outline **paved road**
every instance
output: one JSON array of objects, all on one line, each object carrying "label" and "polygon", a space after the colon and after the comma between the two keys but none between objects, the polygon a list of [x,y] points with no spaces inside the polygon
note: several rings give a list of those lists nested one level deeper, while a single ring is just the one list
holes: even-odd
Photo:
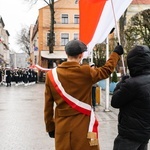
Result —
[{"label": "paved road", "polygon": [[[10,87],[0,86],[0,143],[0,150],[55,150],[54,145],[54,140],[49,138],[45,130],[44,120],[43,116],[44,100],[44,84],[36,84],[34,85],[26,86],[26,87],[22,85],[18,86],[14,86]],[[104,112],[104,104],[105,94],[102,90],[102,98],[101,105],[96,107],[96,113],[98,120],[100,124],[99,129],[99,137],[101,150],[112,150],[113,141],[117,134],[117,109],[109,112]]]},{"label": "paved road", "polygon": [[0,150],[53,150],[54,145],[54,141],[48,137],[46,132],[45,131],[44,121],[43,117],[43,113],[44,85],[42,84],[35,84],[37,85],[33,85],[25,87],[22,85],[15,87],[17,86],[7,87],[1,86],[0,89],[0,121],[1,119],[0,126]]}]

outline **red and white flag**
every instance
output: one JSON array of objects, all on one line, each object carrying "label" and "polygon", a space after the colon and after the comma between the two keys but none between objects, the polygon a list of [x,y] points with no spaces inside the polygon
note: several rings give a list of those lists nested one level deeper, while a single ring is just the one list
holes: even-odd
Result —
[{"label": "red and white flag", "polygon": [[[115,27],[115,21],[118,21],[121,16],[130,4],[133,1],[131,0],[79,0],[79,4],[80,24],[80,28],[79,39],[85,43],[88,47],[88,51],[90,51],[91,52],[95,45],[95,44],[100,43],[101,43],[106,39],[113,27]],[[114,16],[115,14],[115,18]]]},{"label": "red and white flag", "polygon": [[32,69],[36,69],[35,68],[42,71],[48,71],[52,69],[48,68],[44,68],[40,66],[37,64],[35,65],[33,65],[28,68]]}]

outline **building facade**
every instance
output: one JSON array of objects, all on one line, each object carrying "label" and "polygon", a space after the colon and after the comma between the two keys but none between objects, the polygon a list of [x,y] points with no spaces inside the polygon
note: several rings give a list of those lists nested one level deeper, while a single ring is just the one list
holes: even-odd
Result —
[{"label": "building facade", "polygon": [[[54,7],[55,13],[54,17],[55,21],[54,28],[55,40],[54,51],[53,53],[49,53],[48,39],[49,38],[50,30],[50,11],[49,6],[46,6],[40,9],[39,10],[39,14],[36,23],[30,32],[31,33],[31,42],[30,40],[31,46],[31,59],[32,64],[38,64],[43,67],[46,68],[52,68],[56,66],[55,62],[59,59],[66,59],[65,50],[64,52],[64,47],[69,40],[75,39],[79,39],[79,9],[78,5],[77,0],[57,0],[59,1],[55,1]],[[128,9],[127,16],[127,22],[134,15],[140,11],[150,8],[150,1],[148,0],[133,0],[131,4]]]},{"label": "building facade", "polygon": [[34,54],[32,58],[33,65],[37,63],[41,66],[47,68],[52,68],[56,66],[56,61],[62,59],[66,59],[65,50],[64,52],[64,47],[69,40],[75,39],[79,39],[79,13],[78,4],[73,0],[67,1],[69,0],[60,0],[55,2],[54,6],[55,12],[55,17],[54,15],[55,20],[54,29],[55,38],[54,49],[53,53],[49,53],[49,49],[48,40],[50,32],[50,11],[49,6],[46,6],[40,9],[39,10],[39,15],[36,23],[33,29],[31,39],[31,48]]},{"label": "building facade", "polygon": [[14,69],[17,68],[28,68],[29,67],[28,56],[26,53],[19,53],[11,52],[10,55],[10,65],[9,63],[10,68]]},{"label": "building facade", "polygon": [[0,67],[7,67],[9,64],[9,59],[10,61],[9,54],[9,45],[8,47],[9,43],[9,36],[10,36],[8,31],[5,29],[4,30],[5,25],[3,20],[1,16],[0,17]]},{"label": "building facade", "polygon": [[131,4],[128,9],[127,14],[128,18],[127,16],[127,23],[131,17],[135,15],[139,12],[147,9],[150,9],[150,0],[133,0]]}]

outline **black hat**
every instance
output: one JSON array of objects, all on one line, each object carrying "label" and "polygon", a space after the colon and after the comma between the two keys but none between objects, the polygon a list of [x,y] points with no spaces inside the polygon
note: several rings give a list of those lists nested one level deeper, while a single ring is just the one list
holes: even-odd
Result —
[{"label": "black hat", "polygon": [[65,50],[67,55],[71,56],[75,56],[84,52],[85,51],[87,51],[87,47],[84,43],[79,40],[72,40],[68,42],[65,46]]}]

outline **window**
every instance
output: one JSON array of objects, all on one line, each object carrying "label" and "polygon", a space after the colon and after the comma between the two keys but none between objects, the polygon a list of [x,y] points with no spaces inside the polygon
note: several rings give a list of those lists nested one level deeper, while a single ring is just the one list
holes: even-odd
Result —
[{"label": "window", "polygon": [[75,4],[78,4],[78,0],[75,0]]},{"label": "window", "polygon": [[67,44],[69,40],[69,34],[67,33],[62,33],[61,36],[61,45],[63,46]]},{"label": "window", "polygon": [[74,24],[79,24],[79,15],[74,15]]},{"label": "window", "polygon": [[79,38],[79,34],[78,33],[74,33],[74,40],[78,40]]},{"label": "window", "polygon": [[35,56],[34,63],[37,64],[37,56]]},{"label": "window", "polygon": [[62,24],[68,24],[68,14],[62,14]]}]

